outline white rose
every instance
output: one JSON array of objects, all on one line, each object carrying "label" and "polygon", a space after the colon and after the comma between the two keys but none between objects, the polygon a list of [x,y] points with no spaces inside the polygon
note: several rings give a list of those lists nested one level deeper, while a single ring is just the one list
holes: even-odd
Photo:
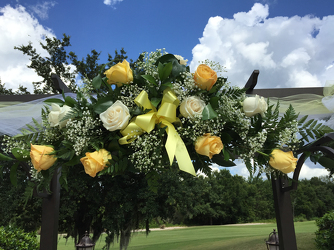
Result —
[{"label": "white rose", "polygon": [[128,125],[130,117],[129,110],[121,101],[117,100],[114,104],[107,109],[107,110],[100,114],[100,118],[103,123],[103,125],[107,130],[112,131],[119,130],[123,129]]},{"label": "white rose", "polygon": [[178,55],[174,55],[181,65],[187,65],[188,60],[185,60],[182,56]]},{"label": "white rose", "polygon": [[256,114],[260,113],[263,118],[266,115],[264,114],[267,110],[267,103],[264,98],[257,95],[254,97],[248,97],[244,100],[243,105],[243,110],[246,116],[250,117],[255,115]]},{"label": "white rose", "polygon": [[193,118],[196,116],[201,116],[202,114],[202,112],[205,106],[205,102],[200,99],[200,98],[196,96],[192,96],[187,98],[181,103],[180,109],[180,113],[185,117],[189,118]]},{"label": "white rose", "polygon": [[71,111],[71,107],[67,106],[68,105],[63,105],[63,107],[61,107],[57,104],[53,103],[51,105],[52,109],[48,116],[48,122],[49,122],[51,127],[59,126],[60,128],[65,127],[67,122],[68,122],[68,119],[63,121],[62,120],[67,114],[67,113]]}]

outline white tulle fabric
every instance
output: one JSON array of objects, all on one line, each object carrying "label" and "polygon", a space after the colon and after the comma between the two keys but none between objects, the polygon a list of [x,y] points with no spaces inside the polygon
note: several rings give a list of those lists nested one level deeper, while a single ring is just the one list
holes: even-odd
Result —
[{"label": "white tulle fabric", "polygon": [[[21,129],[26,128],[26,124],[34,125],[32,118],[36,119],[40,123],[42,122],[41,115],[42,108],[46,105],[44,101],[51,98],[57,98],[63,100],[62,94],[60,94],[28,102],[26,102],[14,105],[10,105],[3,107],[7,102],[0,102],[2,107],[0,109],[0,135],[3,134],[7,135],[12,136],[19,134]],[[71,93],[66,93],[65,96],[70,96],[75,99],[77,94]]]},{"label": "white tulle fabric", "polygon": [[[326,81],[324,89],[324,95],[304,94],[289,96],[282,98],[269,98],[270,101],[270,105],[276,105],[277,101],[279,101],[280,109],[280,113],[284,113],[291,103],[294,108],[301,116],[308,115],[310,119],[312,118],[324,120],[324,124],[334,129],[334,80]],[[20,129],[27,128],[25,124],[33,124],[32,118],[36,119],[40,124],[41,120],[41,110],[45,104],[44,101],[51,98],[63,99],[61,94],[53,96],[32,101],[3,107],[9,103],[0,101],[0,135],[5,134],[11,136],[21,133]],[[65,96],[70,96],[75,99],[77,94],[71,93],[66,93]]]}]

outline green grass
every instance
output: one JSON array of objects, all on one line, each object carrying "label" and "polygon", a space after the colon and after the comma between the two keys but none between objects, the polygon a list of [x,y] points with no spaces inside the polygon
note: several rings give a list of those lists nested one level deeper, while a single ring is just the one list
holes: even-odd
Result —
[{"label": "green grass", "polygon": [[[201,249],[206,250],[215,250],[222,249],[237,250],[246,249],[251,250],[266,249],[265,239],[267,239],[269,234],[277,225],[273,223],[258,225],[234,226],[208,226],[190,227],[182,229],[167,230],[151,231],[148,237],[144,232],[136,232],[130,241],[129,250],[138,250],[142,249],[149,250],[170,250],[174,249],[191,250],[197,250]],[[315,250],[314,239],[317,228],[313,220],[308,222],[299,222],[295,223],[295,227],[297,240],[298,250]],[[58,244],[58,250],[74,250],[74,245],[73,240],[69,240],[65,245],[65,240],[61,239]],[[100,250],[104,245],[104,236],[95,245],[95,250]],[[110,249],[119,249],[119,244],[115,243]]]}]

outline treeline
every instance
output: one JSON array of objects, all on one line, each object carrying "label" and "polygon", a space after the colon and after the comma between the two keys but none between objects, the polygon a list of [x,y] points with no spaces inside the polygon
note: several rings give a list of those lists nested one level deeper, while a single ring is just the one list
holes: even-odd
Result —
[{"label": "treeline", "polygon": [[[166,203],[171,202],[177,204],[174,216],[172,222],[178,223],[208,225],[217,224],[242,223],[271,219],[275,219],[275,213],[271,180],[256,178],[249,180],[237,175],[232,176],[229,170],[223,169],[224,170],[212,172],[211,176],[194,178],[186,175],[183,176],[183,181],[178,182],[174,182],[172,177],[163,179],[159,189],[159,195],[166,197]],[[314,177],[309,180],[305,179],[299,181],[297,190],[291,192],[291,197],[294,217],[300,219],[306,219],[310,220],[318,217],[322,217],[325,213],[334,209],[334,184],[333,179],[326,177]],[[170,189],[168,193],[163,190],[170,185]],[[171,186],[169,182],[173,182]]]},{"label": "treeline", "polygon": [[[122,227],[122,223],[137,223],[139,227],[146,227],[145,223],[153,222],[158,218],[163,221],[176,224],[197,225],[212,225],[250,222],[275,218],[271,181],[260,178],[249,180],[237,175],[232,176],[229,170],[224,169],[220,171],[215,171],[209,176],[194,177],[187,174],[174,171],[168,171],[161,175],[159,181],[153,186],[147,186],[147,177],[138,175],[128,176],[101,176],[108,179],[108,184],[104,187],[98,184],[96,180],[86,175],[87,179],[77,178],[69,179],[68,190],[61,189],[60,220],[60,230],[70,235],[75,234],[75,228],[89,226],[93,229],[103,231],[104,225],[112,223],[114,228]],[[41,205],[41,199],[33,198],[24,206],[25,177],[22,172],[19,176],[19,181],[17,187],[11,186],[9,173],[4,171],[0,183],[0,226],[5,226],[9,224],[15,224],[29,231],[38,229],[40,225]],[[292,192],[292,203],[295,217],[310,219],[323,216],[327,212],[334,209],[334,181],[327,177],[314,177],[309,180],[304,179],[299,182],[297,191]]]}]

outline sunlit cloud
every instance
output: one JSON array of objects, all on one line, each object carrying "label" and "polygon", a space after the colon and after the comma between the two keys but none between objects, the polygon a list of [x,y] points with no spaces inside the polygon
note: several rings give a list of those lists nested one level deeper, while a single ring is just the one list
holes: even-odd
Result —
[{"label": "sunlit cloud", "polygon": [[224,74],[233,85],[244,86],[253,70],[258,69],[260,73],[257,88],[296,87],[303,87],[310,86],[315,87],[324,86],[326,80],[334,80],[334,69],[333,65],[334,51],[334,15],[321,18],[309,15],[302,17],[298,16],[288,17],[281,16],[269,18],[269,6],[256,2],[248,12],[235,13],[231,19],[218,16],[210,18],[197,45],[192,50],[193,58],[190,64],[192,72],[204,58],[217,62],[226,67],[227,72]]},{"label": "sunlit cloud", "polygon": [[6,88],[11,88],[15,90],[21,85],[27,87],[29,91],[33,90],[32,82],[42,80],[33,70],[26,67],[30,63],[29,58],[20,51],[14,49],[14,46],[27,45],[31,42],[36,51],[43,56],[47,56],[47,52],[41,48],[40,44],[45,38],[45,36],[51,37],[55,36],[52,30],[42,26],[35,17],[28,13],[23,6],[18,5],[14,8],[9,5],[0,8],[0,71],[1,83],[4,84]]},{"label": "sunlit cloud", "polygon": [[124,0],[104,0],[104,4],[112,7],[115,8],[115,5],[118,3],[122,2]]}]

